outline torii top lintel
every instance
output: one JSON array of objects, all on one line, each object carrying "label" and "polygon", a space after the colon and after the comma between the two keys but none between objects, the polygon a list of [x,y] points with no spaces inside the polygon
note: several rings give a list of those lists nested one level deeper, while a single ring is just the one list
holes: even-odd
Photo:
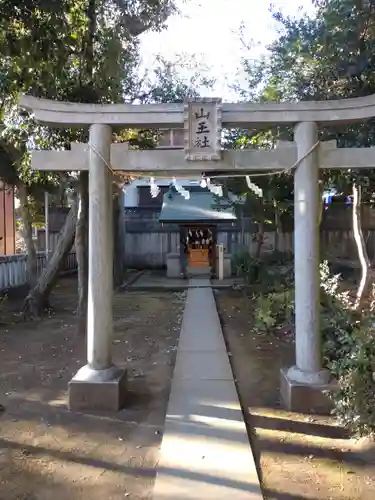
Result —
[{"label": "torii top lintel", "polygon": [[[35,117],[39,122],[56,127],[80,127],[98,123],[119,126],[138,128],[144,127],[157,128],[179,128],[184,126],[184,104],[88,104],[65,102],[37,98],[30,96],[22,96],[20,100],[20,106],[25,109],[34,113]],[[276,125],[284,123],[313,122],[321,124],[350,123],[363,122],[375,116],[375,94],[370,96],[348,99],[324,101],[313,101],[290,103],[285,102],[251,103],[222,103],[221,108],[223,126],[228,126],[249,128],[262,125]]]}]

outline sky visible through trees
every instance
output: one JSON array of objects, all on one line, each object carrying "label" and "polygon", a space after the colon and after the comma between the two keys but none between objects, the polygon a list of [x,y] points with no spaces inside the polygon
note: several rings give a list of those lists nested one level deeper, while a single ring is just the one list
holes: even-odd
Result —
[{"label": "sky visible through trees", "polygon": [[[145,33],[141,37],[141,53],[143,60],[143,67],[148,68],[152,65],[155,54],[160,54],[168,60],[176,60],[176,55],[183,54],[185,61],[190,59],[192,63],[196,62],[208,71],[211,76],[215,77],[216,83],[212,89],[205,89],[204,94],[221,97],[228,101],[237,99],[236,94],[228,88],[228,83],[232,84],[241,66],[241,57],[257,58],[265,51],[265,47],[277,37],[277,26],[270,13],[271,0],[217,0],[213,1],[195,0],[178,0],[178,4],[181,14],[171,17],[167,22],[168,28],[160,33],[152,32]],[[273,0],[272,4],[275,10],[281,10],[284,14],[299,17],[302,12],[313,13],[314,9],[311,0]],[[247,45],[252,40],[250,52],[242,43],[243,39]],[[240,71],[239,77],[242,82],[242,76]]]}]

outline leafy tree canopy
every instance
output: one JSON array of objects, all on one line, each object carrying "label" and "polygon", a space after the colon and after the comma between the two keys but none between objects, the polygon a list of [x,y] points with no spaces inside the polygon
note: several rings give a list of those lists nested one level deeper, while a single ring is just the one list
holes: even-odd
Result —
[{"label": "leafy tree canopy", "polygon": [[[160,58],[152,72],[139,77],[139,43],[136,36],[149,29],[162,29],[168,16],[178,10],[172,0],[71,0],[0,0],[0,91],[3,98],[0,108],[1,117],[6,126],[1,135],[4,151],[12,150],[14,154],[11,160],[16,172],[2,168],[0,175],[14,185],[16,178],[28,184],[57,182],[56,176],[30,172],[28,152],[29,146],[40,148],[64,148],[72,141],[86,140],[87,130],[55,130],[39,126],[27,116],[20,114],[16,103],[20,93],[28,93],[35,96],[75,102],[115,103],[120,102],[165,102],[182,99],[187,95],[194,95],[199,79],[206,85],[198,72],[187,80],[179,76],[175,65]],[[143,132],[138,142],[147,136]]]},{"label": "leafy tree canopy", "polygon": [[[249,58],[244,59],[243,68],[247,76],[246,84],[240,91],[241,98],[262,101],[330,100],[365,96],[375,93],[375,2],[371,0],[315,0],[316,12],[313,16],[303,15],[300,19],[283,15],[275,9],[272,14],[279,26],[277,39],[268,47],[268,53],[262,60],[254,62]],[[375,145],[375,120],[370,120],[365,123],[334,127],[326,127],[319,132],[322,140],[336,139],[339,147],[367,147]],[[374,173],[370,171],[354,171],[348,172],[336,172],[322,173],[324,185],[348,192],[353,181],[356,180],[366,187],[372,184]],[[270,133],[272,138],[292,139],[293,130],[289,127],[278,127],[277,129],[258,135],[251,132],[240,136],[240,142],[257,140],[260,148],[264,145],[265,139]],[[369,200],[373,193],[367,188],[364,192]]]}]

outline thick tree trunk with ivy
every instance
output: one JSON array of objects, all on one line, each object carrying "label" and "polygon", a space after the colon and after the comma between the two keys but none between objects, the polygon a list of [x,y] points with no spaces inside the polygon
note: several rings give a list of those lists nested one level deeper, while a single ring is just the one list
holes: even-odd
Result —
[{"label": "thick tree trunk with ivy", "polygon": [[370,284],[370,263],[363,234],[362,228],[361,205],[361,187],[354,182],[352,187],[353,201],[353,233],[358,253],[358,255],[361,267],[361,279],[358,288],[355,304],[355,308],[359,308],[365,296]]},{"label": "thick tree trunk with ivy", "polygon": [[27,187],[23,183],[19,183],[18,190],[20,201],[20,207],[22,222],[22,234],[26,247],[27,258],[26,259],[27,282],[31,289],[35,286],[37,279],[37,255],[32,235],[32,218],[30,213],[28,195]]},{"label": "thick tree trunk with ivy", "polygon": [[58,278],[60,270],[64,260],[70,251],[74,242],[78,211],[78,201],[75,199],[67,217],[63,228],[61,232],[56,246],[44,272],[39,279],[35,287],[30,292],[26,298],[23,307],[23,312],[25,317],[40,317],[45,309],[49,307],[49,299],[52,289]]},{"label": "thick tree trunk with ivy", "polygon": [[86,335],[87,304],[88,292],[88,228],[89,204],[88,183],[88,172],[81,172],[79,186],[78,211],[77,222],[75,236],[75,246],[78,270],[78,282],[77,331],[79,334]]}]

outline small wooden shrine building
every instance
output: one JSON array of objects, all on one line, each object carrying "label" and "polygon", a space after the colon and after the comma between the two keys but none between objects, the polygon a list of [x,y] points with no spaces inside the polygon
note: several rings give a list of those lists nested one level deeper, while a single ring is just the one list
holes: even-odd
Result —
[{"label": "small wooden shrine building", "polygon": [[[234,208],[227,197],[218,197],[207,189],[193,187],[188,189],[188,196],[184,197],[172,186],[164,196],[159,221],[164,224],[178,224],[180,229],[180,242],[179,253],[169,253],[166,260],[167,276],[172,278],[187,277],[197,275],[214,277],[218,275],[218,268],[219,262],[217,248],[217,236],[219,224],[231,222],[235,223],[237,219]],[[231,273],[231,255],[224,253],[224,277],[229,277]]]}]

